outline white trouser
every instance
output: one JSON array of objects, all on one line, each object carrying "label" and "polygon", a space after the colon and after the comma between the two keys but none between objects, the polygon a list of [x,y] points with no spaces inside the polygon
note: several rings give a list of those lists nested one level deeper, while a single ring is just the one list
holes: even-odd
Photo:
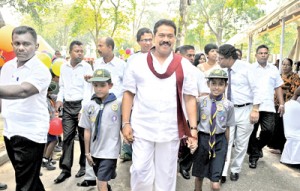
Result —
[{"label": "white trouser", "polygon": [[86,167],[85,171],[86,171],[85,175],[84,180],[96,180],[96,178],[95,174],[93,170],[93,167],[89,165],[88,161],[86,159],[86,163],[85,167]]},{"label": "white trouser", "polygon": [[179,145],[180,140],[176,140],[169,142],[165,142],[161,143],[148,141],[140,138],[136,137],[132,145],[133,150],[132,157],[132,165],[130,169],[131,177],[131,187],[132,191],[175,191],[176,189],[177,165],[177,161]]},{"label": "white trouser", "polygon": [[[234,126],[230,127],[230,134],[228,148],[226,159],[226,160],[223,171],[222,176],[227,176],[227,173],[230,162],[231,156],[231,152],[232,148],[233,148],[233,156],[231,164],[231,172],[234,173],[240,173],[242,164],[246,154],[247,149],[250,136],[253,130],[254,125],[250,123],[250,114],[252,109],[252,105],[247,105],[249,106],[239,107],[235,107],[234,112],[235,110],[235,116],[236,126]],[[234,142],[235,147],[233,147],[232,147]]]}]

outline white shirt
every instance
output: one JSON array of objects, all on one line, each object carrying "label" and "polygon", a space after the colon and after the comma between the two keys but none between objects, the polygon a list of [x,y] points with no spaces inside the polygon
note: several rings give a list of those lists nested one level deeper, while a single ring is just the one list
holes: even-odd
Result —
[{"label": "white shirt", "polygon": [[46,143],[47,139],[47,135],[49,128],[49,115],[46,96],[47,94],[48,87],[51,81],[51,75],[48,68],[35,56],[29,60],[22,66],[18,68],[17,65],[17,58],[15,58],[4,65],[1,71],[0,84],[3,85],[19,85],[25,82],[32,84],[37,89],[39,93],[33,95],[27,98],[23,99],[18,99],[12,100],[6,99],[2,99],[2,113],[4,120],[4,135],[9,139],[13,136],[17,135],[20,136],[25,137],[35,142],[40,143]]},{"label": "white shirt", "polygon": [[110,92],[114,93],[118,100],[121,100],[123,95],[122,88],[123,90],[123,79],[124,73],[126,66],[126,62],[114,56],[114,57],[110,62],[106,63],[104,62],[103,58],[100,58],[96,60],[93,67],[95,72],[96,69],[106,69],[111,73],[112,83],[113,81],[113,86]]},{"label": "white shirt", "polygon": [[204,73],[196,67],[194,66],[193,70],[195,74],[194,74],[196,77],[197,81],[197,85],[199,94],[206,93],[210,93],[210,90],[207,84],[207,79],[205,77]]},{"label": "white shirt", "polygon": [[57,97],[57,101],[77,101],[82,100],[82,105],[86,104],[91,98],[92,91],[92,87],[90,83],[86,82],[84,78],[85,75],[93,75],[93,71],[91,65],[84,61],[82,61],[79,63],[74,67],[71,66],[70,62],[69,62],[62,64],[60,71],[59,86],[59,92]]},{"label": "white shirt", "polygon": [[263,67],[258,63],[257,62],[253,64],[252,69],[254,71],[255,79],[260,82],[259,83],[260,87],[262,91],[262,102],[260,105],[259,109],[260,111],[273,112],[277,112],[275,111],[274,100],[274,90],[282,85],[283,85],[283,81],[281,77],[278,69],[273,64],[269,63],[267,63],[265,67]]},{"label": "white shirt", "polygon": [[[135,95],[131,117],[131,123],[133,130],[133,136],[155,142],[165,142],[179,139],[178,131],[177,116],[176,85],[176,79],[175,72],[168,78],[164,79],[160,79],[155,76],[149,68],[147,61],[147,54],[141,54],[136,56],[128,66],[124,78],[124,90],[130,91]],[[193,67],[187,60],[183,59],[182,61],[182,65],[184,76],[182,92],[184,94],[196,96],[198,95],[197,89],[196,80],[193,74]],[[154,70],[161,74],[166,71],[173,58],[173,54],[170,55],[162,65],[156,59],[152,54]]]},{"label": "white shirt", "polygon": [[234,104],[239,105],[249,103],[253,103],[254,105],[262,103],[261,102],[261,94],[258,82],[254,75],[253,71],[251,69],[251,64],[241,60],[236,60],[234,64],[232,65],[231,69],[231,100]]}]

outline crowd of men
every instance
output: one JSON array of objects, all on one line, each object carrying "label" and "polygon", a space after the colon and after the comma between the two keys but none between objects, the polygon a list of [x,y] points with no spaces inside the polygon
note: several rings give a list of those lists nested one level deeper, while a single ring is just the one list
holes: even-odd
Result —
[{"label": "crowd of men", "polygon": [[[224,184],[230,168],[230,181],[238,181],[243,161],[248,151],[249,157],[249,167],[253,169],[257,168],[257,162],[263,155],[262,150],[268,143],[272,136],[275,114],[277,112],[282,116],[284,112],[284,101],[281,86],[283,82],[277,68],[273,64],[268,63],[269,49],[265,44],[258,46],[255,53],[256,63],[250,64],[241,60],[242,52],[231,45],[225,44],[219,47],[213,43],[205,46],[205,63],[195,62],[195,48],[191,45],[184,45],[174,50],[174,45],[176,41],[176,26],[173,21],[162,19],[155,24],[153,32],[147,28],[139,29],[136,38],[141,50],[130,57],[126,62],[120,59],[114,54],[115,46],[114,40],[109,37],[98,38],[97,49],[100,56],[92,66],[84,61],[84,44],[79,41],[72,41],[69,47],[70,60],[62,65],[59,80],[59,89],[55,108],[57,112],[62,110],[63,135],[62,155],[59,161],[61,172],[53,182],[57,184],[61,183],[71,176],[71,169],[73,164],[74,146],[74,139],[77,131],[80,145],[80,168],[75,177],[85,176],[83,182],[76,184],[83,187],[95,186],[100,177],[95,175],[92,164],[85,161],[86,157],[92,154],[85,151],[85,129],[78,125],[83,106],[87,104],[94,93],[89,80],[98,69],[109,70],[113,86],[110,90],[122,104],[122,119],[121,132],[124,139],[120,158],[133,161],[130,170],[131,182],[131,190],[136,191],[176,191],[176,179],[177,165],[179,162],[179,171],[186,180],[191,178],[190,170],[193,164],[193,151],[197,150],[198,136],[197,131],[192,131],[199,126],[199,121],[206,119],[206,115],[197,116],[197,103],[200,97],[210,95],[210,90],[207,84],[207,78],[212,70],[222,68],[228,74],[228,85],[225,96],[234,106],[235,125],[229,127],[229,140],[227,150],[227,158],[222,171],[216,178]],[[7,152],[15,170],[16,182],[16,190],[45,191],[39,176],[45,144],[49,126],[49,116],[46,104],[46,92],[51,80],[50,71],[34,56],[38,46],[35,30],[30,27],[22,26],[14,29],[12,36],[12,44],[17,58],[5,64],[1,71],[0,84],[0,97],[2,101],[2,114],[5,120],[4,135]],[[274,106],[274,92],[279,100],[279,106],[277,111]],[[97,187],[102,191],[111,190],[111,186]],[[115,178],[116,174],[112,173],[105,180]],[[104,168],[108,164],[100,162],[100,167]],[[260,125],[260,135],[256,135]],[[213,187],[215,191],[220,187]]]}]

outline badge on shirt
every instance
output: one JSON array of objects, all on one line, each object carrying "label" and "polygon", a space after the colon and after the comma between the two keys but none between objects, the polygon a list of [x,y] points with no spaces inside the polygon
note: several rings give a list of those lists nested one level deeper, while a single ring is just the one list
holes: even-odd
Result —
[{"label": "badge on shirt", "polygon": [[220,122],[224,122],[225,120],[225,113],[226,112],[222,111],[218,113],[218,121]]},{"label": "badge on shirt", "polygon": [[94,113],[95,109],[95,108],[92,104],[88,109],[88,114],[90,115]]},{"label": "badge on shirt", "polygon": [[205,98],[203,101],[203,107],[206,107],[207,105],[207,100]]},{"label": "badge on shirt", "polygon": [[111,108],[113,111],[117,111],[118,109],[118,105],[119,104],[116,103],[112,104]]},{"label": "badge on shirt", "polygon": [[206,114],[202,114],[201,117],[202,120],[206,120],[207,118]]},{"label": "badge on shirt", "polygon": [[217,111],[222,111],[223,110],[223,106],[222,103],[218,103],[217,106]]}]

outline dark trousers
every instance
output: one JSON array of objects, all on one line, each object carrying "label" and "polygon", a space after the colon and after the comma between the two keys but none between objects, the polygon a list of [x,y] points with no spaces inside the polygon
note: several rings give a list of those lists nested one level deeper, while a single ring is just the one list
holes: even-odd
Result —
[{"label": "dark trousers", "polygon": [[84,129],[80,127],[78,127],[78,115],[81,109],[81,101],[75,101],[73,102],[64,102],[63,109],[62,124],[63,122],[63,145],[62,149],[63,151],[62,156],[61,156],[59,165],[63,172],[71,174],[71,168],[73,164],[74,146],[74,140],[76,133],[76,129],[78,130],[78,134],[80,147],[81,152],[79,161],[80,167],[81,168],[85,168],[85,160],[84,135]]},{"label": "dark trousers", "polygon": [[[268,144],[273,134],[275,123],[275,113],[269,112],[265,112],[261,111],[263,112],[259,112],[259,120],[255,125],[254,123],[254,128],[249,141],[248,147],[249,161],[256,161],[259,159],[262,148]],[[260,124],[261,130],[258,138],[256,135],[257,135],[258,128]]]},{"label": "dark trousers", "polygon": [[12,164],[15,171],[16,191],[43,191],[45,190],[42,182],[41,181],[39,176],[45,144],[41,143],[37,143],[28,139],[24,137],[18,136],[14,136],[9,139],[5,136],[4,139],[5,143],[7,152]]},{"label": "dark trousers", "polygon": [[189,171],[191,169],[193,162],[193,156],[190,152],[190,150],[187,146],[186,139],[182,139],[180,142],[179,155],[179,160],[178,160],[180,168],[184,170]]},{"label": "dark trousers", "polygon": [[[279,113],[276,113],[275,116],[275,121],[274,132],[272,137],[269,143],[268,144],[269,147],[275,149],[279,149],[282,153],[286,140],[284,132],[283,118],[282,116],[281,118]],[[275,106],[275,110],[278,111],[278,106]]]}]

